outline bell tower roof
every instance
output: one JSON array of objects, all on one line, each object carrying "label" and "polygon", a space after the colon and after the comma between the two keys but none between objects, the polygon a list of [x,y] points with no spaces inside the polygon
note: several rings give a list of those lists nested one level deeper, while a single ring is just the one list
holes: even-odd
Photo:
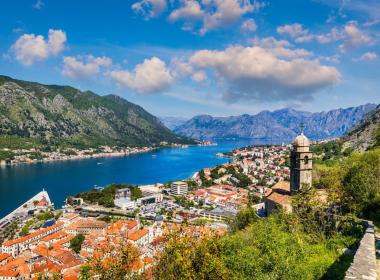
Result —
[{"label": "bell tower roof", "polygon": [[305,136],[303,132],[301,132],[301,134],[296,137],[293,142],[293,146],[300,147],[306,147],[310,146],[310,142],[308,138]]}]

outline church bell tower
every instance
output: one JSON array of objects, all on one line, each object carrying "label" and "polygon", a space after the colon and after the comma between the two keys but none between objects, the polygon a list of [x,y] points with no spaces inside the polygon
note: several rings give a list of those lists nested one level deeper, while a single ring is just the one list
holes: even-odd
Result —
[{"label": "church bell tower", "polygon": [[297,136],[293,142],[293,147],[291,151],[290,160],[290,189],[292,194],[297,193],[305,184],[311,186],[312,184],[312,153],[310,150],[310,142],[304,134],[302,129],[301,134]]}]

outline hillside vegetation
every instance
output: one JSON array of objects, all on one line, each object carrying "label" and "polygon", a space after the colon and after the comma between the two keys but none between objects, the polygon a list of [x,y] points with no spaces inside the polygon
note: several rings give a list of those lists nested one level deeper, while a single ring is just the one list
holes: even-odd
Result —
[{"label": "hillside vegetation", "polygon": [[[326,279],[337,280],[343,278],[353,258],[353,254],[362,236],[364,227],[358,218],[372,219],[378,224],[380,219],[380,148],[364,153],[355,153],[338,161],[333,165],[318,164],[316,168],[315,187],[309,189],[304,187],[299,194],[292,199],[293,214],[278,212],[265,219],[255,218],[255,211],[248,208],[239,213],[231,228],[231,232],[222,237],[197,237],[173,235],[159,260],[155,273],[155,279],[302,279]],[[324,202],[319,199],[316,188],[325,188],[328,199]]]},{"label": "hillside vegetation", "polygon": [[176,135],[167,128],[154,116],[150,114],[141,107],[127,101],[119,96],[113,95],[100,96],[90,91],[80,91],[70,86],[47,85],[31,82],[17,80],[4,76],[0,76],[0,148],[25,148],[43,146],[64,146],[80,148],[85,147],[96,147],[101,145],[120,146],[135,146],[158,145],[162,142],[175,143],[191,143],[191,140]]}]

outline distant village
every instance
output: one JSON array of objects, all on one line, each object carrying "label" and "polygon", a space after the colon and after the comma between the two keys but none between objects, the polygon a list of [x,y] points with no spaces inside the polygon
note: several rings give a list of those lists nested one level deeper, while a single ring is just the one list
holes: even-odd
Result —
[{"label": "distant village", "polygon": [[[218,156],[229,157],[231,161],[222,165],[203,169],[195,173],[192,178],[182,181],[140,186],[116,185],[118,186],[97,187],[86,193],[82,193],[77,196],[69,197],[62,209],[55,210],[47,192],[43,191],[0,221],[0,242],[2,242],[0,258],[0,279],[36,279],[40,276],[57,274],[64,279],[78,279],[80,267],[94,256],[101,257],[108,248],[116,248],[129,244],[138,250],[140,257],[133,266],[134,273],[149,272],[158,260],[160,253],[165,245],[166,235],[181,228],[182,234],[223,234],[228,230],[230,221],[235,217],[238,211],[248,205],[254,207],[258,216],[265,217],[266,197],[270,196],[279,185],[289,185],[290,176],[289,159],[290,144],[280,146],[262,146],[241,148]],[[113,188],[114,193],[108,205],[88,201],[89,194],[100,197],[111,190],[106,188]]]},{"label": "distant village", "polygon": [[[0,150],[0,166],[9,165],[13,165],[22,163],[26,163],[49,162],[53,161],[76,160],[94,158],[112,157],[121,156],[126,156],[141,153],[149,152],[155,149],[165,147],[178,148],[187,148],[188,145],[164,142],[161,142],[159,146],[155,147],[132,147],[102,146],[95,148],[87,148],[83,149],[75,148],[59,148],[53,151],[41,148],[19,149],[14,149],[4,148]],[[199,141],[198,146],[214,145],[209,141]]]}]

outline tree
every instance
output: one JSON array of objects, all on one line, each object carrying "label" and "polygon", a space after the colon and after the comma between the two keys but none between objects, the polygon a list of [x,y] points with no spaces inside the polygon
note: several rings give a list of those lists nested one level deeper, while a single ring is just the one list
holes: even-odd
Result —
[{"label": "tree", "polygon": [[343,186],[343,191],[345,195],[345,205],[349,211],[358,215],[373,219],[380,220],[379,216],[380,212],[380,149],[371,151],[361,154],[353,154],[346,162],[346,172],[342,180]]},{"label": "tree", "polygon": [[230,224],[230,228],[232,232],[236,232],[243,229],[249,225],[250,224],[257,220],[256,209],[252,208],[250,203],[249,202],[248,207],[244,208],[237,213],[236,217],[232,220]]},{"label": "tree", "polygon": [[70,249],[72,249],[75,253],[79,253],[81,249],[81,246],[85,238],[83,234],[77,234],[72,240],[71,238],[70,245]]},{"label": "tree", "polygon": [[154,278],[158,280],[175,280],[179,279],[183,280],[202,279],[217,279],[224,280],[231,279],[230,275],[221,258],[221,249],[216,238],[204,236],[198,238],[194,238],[185,234],[179,237],[176,232],[169,237],[169,238],[169,239],[154,271]]},{"label": "tree", "polygon": [[144,273],[141,274],[136,271],[136,263],[140,261],[139,256],[139,252],[136,247],[129,243],[117,247],[108,243],[106,245],[99,249],[81,270],[80,273],[79,279],[84,280],[90,279],[109,280],[109,279],[122,280],[127,279],[140,280],[144,279]]}]

